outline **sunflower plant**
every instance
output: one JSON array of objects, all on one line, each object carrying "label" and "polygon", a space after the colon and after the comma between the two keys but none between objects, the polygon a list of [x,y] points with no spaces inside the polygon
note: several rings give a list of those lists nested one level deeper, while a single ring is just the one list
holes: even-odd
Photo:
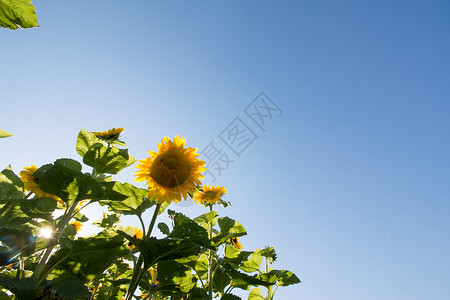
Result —
[{"label": "sunflower plant", "polygon": [[[39,167],[33,165],[25,167],[17,176],[9,166],[0,173],[0,299],[155,299],[214,299],[233,300],[242,299],[232,293],[235,288],[249,291],[248,300],[273,299],[278,287],[299,283],[297,276],[290,271],[272,269],[276,256],[273,246],[244,252],[244,244],[238,239],[248,234],[242,224],[226,216],[219,216],[214,206],[230,207],[230,202],[224,200],[226,191],[225,187],[202,185],[205,162],[200,159],[196,148],[186,147],[186,140],[178,135],[172,140],[165,136],[158,145],[158,152],[149,151],[149,156],[136,164],[135,181],[145,183],[144,188],[114,180],[114,175],[138,161],[129,154],[125,141],[120,140],[123,127],[99,132],[80,131],[76,143],[76,150],[83,162],[67,158],[61,158]],[[89,221],[82,211],[94,202],[107,208],[102,218],[91,223],[99,228],[98,235],[80,236],[83,225]],[[190,198],[205,208],[205,213],[192,219],[182,213],[168,208],[171,203]],[[122,215],[135,216],[141,227],[119,225]],[[154,210],[150,222],[146,223],[142,216],[148,210]],[[167,214],[171,224],[156,221],[161,214]],[[155,238],[155,227],[159,230],[163,238]]]}]

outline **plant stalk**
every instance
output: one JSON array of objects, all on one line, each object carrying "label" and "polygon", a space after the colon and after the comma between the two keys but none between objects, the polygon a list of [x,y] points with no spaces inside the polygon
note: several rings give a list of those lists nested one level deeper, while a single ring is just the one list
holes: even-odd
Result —
[{"label": "plant stalk", "polygon": [[[127,300],[131,300],[132,297],[134,293],[138,286],[138,284],[140,280],[145,272],[146,271],[142,269],[143,259],[142,253],[140,253],[138,260],[133,271],[132,279],[131,280],[127,294],[125,299]],[[154,213],[145,237],[146,239],[150,238],[155,222],[160,210],[161,204],[158,204],[155,209]]]}]

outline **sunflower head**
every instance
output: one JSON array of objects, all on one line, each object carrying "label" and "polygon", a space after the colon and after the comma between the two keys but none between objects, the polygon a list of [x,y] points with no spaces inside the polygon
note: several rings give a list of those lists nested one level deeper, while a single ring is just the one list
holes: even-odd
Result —
[{"label": "sunflower head", "polygon": [[240,243],[238,237],[233,237],[230,239],[231,243],[235,249],[240,250],[244,249],[243,245]]},{"label": "sunflower head", "polygon": [[25,167],[19,174],[20,178],[24,183],[24,189],[27,191],[33,192],[37,197],[42,198],[46,197],[47,198],[51,198],[56,200],[63,206],[65,206],[65,203],[58,197],[57,196],[46,193],[40,188],[39,183],[39,177],[37,177],[35,173],[39,169],[34,165],[29,166],[31,167]]},{"label": "sunflower head", "polygon": [[223,187],[218,186],[214,186],[210,187],[209,185],[204,185],[202,190],[197,190],[194,195],[193,199],[196,203],[200,203],[204,205],[210,205],[215,204],[219,201],[220,201],[222,196],[226,194],[226,189]]},{"label": "sunflower head", "polygon": [[[142,239],[143,237],[143,231],[140,229],[136,227],[132,226],[133,230],[134,228],[134,232],[135,232],[133,237],[136,239]],[[127,245],[130,250],[134,249],[135,245],[131,242],[129,242],[128,245]]]},{"label": "sunflower head", "polygon": [[151,277],[151,282],[156,285],[159,284],[158,278],[156,270],[157,269],[151,268],[149,270]]},{"label": "sunflower head", "polygon": [[182,196],[186,199],[188,193],[192,194],[195,190],[196,185],[201,185],[200,179],[205,178],[199,173],[206,170],[204,166],[205,162],[197,158],[199,155],[194,148],[185,147],[186,142],[184,138],[179,138],[178,135],[172,140],[165,136],[158,145],[158,152],[149,151],[150,158],[140,160],[138,165],[136,166],[139,170],[135,172],[135,181],[145,181],[149,191],[149,198],[154,197],[160,203],[166,202],[171,203],[170,201],[179,202]]},{"label": "sunflower head", "polygon": [[76,232],[78,233],[81,229],[83,225],[81,222],[77,221],[72,221],[68,224],[71,225],[75,226]]},{"label": "sunflower head", "polygon": [[109,143],[114,142],[124,143],[119,140],[120,136],[120,134],[125,130],[121,127],[118,128],[113,128],[106,131],[98,132],[90,132],[93,134],[98,138],[105,141]]}]

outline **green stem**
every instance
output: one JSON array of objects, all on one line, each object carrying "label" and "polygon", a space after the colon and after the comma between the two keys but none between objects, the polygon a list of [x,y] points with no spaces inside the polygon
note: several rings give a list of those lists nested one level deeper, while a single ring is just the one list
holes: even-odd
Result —
[{"label": "green stem", "polygon": [[[131,300],[132,297],[134,293],[138,286],[138,284],[140,280],[145,272],[145,271],[146,270],[142,269],[143,259],[142,253],[140,253],[138,260],[133,271],[133,273],[131,281],[129,287],[128,292],[125,299],[127,300]],[[156,207],[146,235],[145,236],[146,239],[150,238],[151,233],[153,229],[155,222],[160,210],[161,204],[158,204]]]},{"label": "green stem", "polygon": [[143,236],[147,236],[146,235],[145,225],[141,216],[139,215],[138,214],[139,221],[140,221],[143,232]]},{"label": "green stem", "polygon": [[[212,300],[213,298],[213,273],[212,269],[213,261],[213,251],[209,249],[208,271],[208,289],[209,299]],[[208,232],[209,238],[211,241],[212,237],[212,220],[211,220],[208,225]],[[210,205],[209,207],[210,209],[210,213],[212,210],[212,205]]]}]

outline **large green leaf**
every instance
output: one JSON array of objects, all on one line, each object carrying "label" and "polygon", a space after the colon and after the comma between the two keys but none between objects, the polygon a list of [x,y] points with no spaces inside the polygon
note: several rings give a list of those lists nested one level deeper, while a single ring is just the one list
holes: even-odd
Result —
[{"label": "large green leaf", "polygon": [[36,287],[38,282],[34,276],[29,277],[21,278],[17,276],[17,271],[11,271],[9,272],[4,272],[0,273],[0,286],[10,291],[15,294],[16,298],[20,300],[24,300],[35,299],[38,294],[40,289]]},{"label": "large green leaf", "polygon": [[220,232],[213,238],[213,243],[217,246],[227,241],[232,237],[237,237],[242,236],[247,234],[247,233],[244,227],[238,222],[228,217],[218,218],[218,224],[220,228]]},{"label": "large green leaf", "polygon": [[14,228],[19,229],[29,228],[31,226],[27,223],[32,220],[32,217],[27,216],[20,208],[20,201],[16,200],[0,200],[0,227]]},{"label": "large green leaf", "polygon": [[105,212],[103,212],[103,218],[95,221],[94,220],[93,225],[97,225],[98,227],[105,228],[112,228],[116,222],[117,223],[120,222],[120,214],[112,213],[109,214]]},{"label": "large green leaf", "polygon": [[211,247],[210,243],[206,229],[199,225],[195,222],[186,216],[181,213],[176,213],[174,217],[174,227],[172,231],[169,235],[170,238],[188,239],[200,246],[212,248]]},{"label": "large green leaf", "polygon": [[51,257],[44,270],[45,272],[53,268],[49,278],[60,281],[65,278],[75,280],[81,280],[81,282],[90,282],[97,276],[105,271],[115,260],[124,243],[124,237],[110,230],[105,230],[94,236],[83,238],[79,238],[70,242],[70,248],[64,245]]},{"label": "large green leaf", "polygon": [[179,291],[183,293],[187,293],[196,285],[196,281],[188,268],[174,261],[170,260],[171,261],[163,261],[159,262],[157,267],[158,273],[158,279],[159,283],[158,286],[157,291],[163,292],[170,292],[163,294],[168,295]]},{"label": "large green leaf", "polygon": [[33,254],[35,249],[36,243],[36,238],[32,234],[31,230],[21,230],[13,228],[8,228],[0,227],[0,241],[2,245],[1,253],[2,259],[3,264],[7,264],[16,259],[19,254],[26,256]]},{"label": "large green leaf", "polygon": [[36,15],[35,8],[32,4],[31,0],[0,0],[0,27],[12,29],[38,27],[37,19]]},{"label": "large green leaf", "polygon": [[274,284],[273,282],[270,282],[259,279],[256,275],[252,276],[242,273],[238,271],[232,266],[230,264],[225,263],[223,266],[226,273],[232,278],[231,282],[231,286],[240,288],[246,290],[252,285],[255,286],[270,286]]},{"label": "large green leaf", "polygon": [[224,294],[221,298],[220,300],[243,300],[240,297],[233,294]]},{"label": "large green leaf", "polygon": [[125,233],[121,232],[124,236],[134,244],[135,244],[142,254],[144,259],[144,264],[146,268],[150,267],[156,263],[162,261],[173,260],[187,257],[189,256],[198,254],[200,251],[200,247],[189,240],[182,240],[160,239],[152,238],[143,240],[137,239]]},{"label": "large green leaf", "polygon": [[210,222],[212,221],[212,226],[214,226],[217,224],[217,220],[218,214],[216,211],[211,211],[194,218],[193,221],[194,221],[206,229],[208,228]]},{"label": "large green leaf", "polygon": [[227,274],[223,268],[219,266],[215,271],[214,273],[213,282],[213,288],[221,293],[223,293],[226,287],[230,284],[231,280],[230,276]]},{"label": "large green leaf", "polygon": [[20,179],[12,170],[9,166],[3,170],[0,174],[0,199],[4,200],[7,199],[18,199],[23,198],[23,183]]},{"label": "large green leaf", "polygon": [[119,149],[115,147],[107,147],[103,145],[103,143],[99,142],[91,146],[88,151],[84,154],[83,158],[83,162],[88,165],[94,168],[97,174],[106,173],[111,174],[115,174],[119,173],[122,169],[132,164],[137,161],[132,156],[128,154],[128,149]]},{"label": "large green leaf", "polygon": [[260,275],[259,276],[260,279],[266,281],[275,282],[273,283],[278,282],[278,285],[283,286],[288,286],[294,284],[300,283],[301,282],[299,278],[293,273],[289,271],[285,270],[272,270],[268,273],[264,273]]},{"label": "large green leaf", "polygon": [[104,199],[105,193],[100,183],[90,176],[82,173],[78,171],[75,163],[68,165],[67,161],[56,160],[54,165],[47,165],[43,166],[36,171],[39,181],[39,185],[44,192],[57,196],[70,205],[75,202],[85,199]]},{"label": "large green leaf", "polygon": [[249,300],[264,300],[264,299],[261,295],[261,289],[259,288],[253,288],[249,294],[248,299]]},{"label": "large green leaf", "polygon": [[62,281],[53,286],[53,290],[60,296],[64,299],[71,299],[75,300],[80,299],[90,299],[92,295],[87,288],[82,282],[78,281]]},{"label": "large green leaf", "polygon": [[83,157],[89,149],[92,146],[97,143],[101,143],[100,139],[97,138],[94,134],[83,129],[82,128],[78,135],[76,145],[76,150],[79,155]]},{"label": "large green leaf", "polygon": [[122,195],[122,201],[100,201],[100,205],[108,205],[109,210],[119,213],[127,215],[140,215],[147,209],[151,207],[156,204],[155,201],[152,201],[146,197],[148,194],[148,190],[135,187],[135,186],[129,183],[111,182],[106,182],[101,184],[105,187],[106,192],[106,196],[110,199],[114,197],[113,194],[114,193]]},{"label": "large green leaf", "polygon": [[57,202],[54,198],[49,198],[43,197],[45,198],[37,198],[21,200],[15,200],[20,203],[21,210],[29,217],[34,218],[39,218],[48,220],[52,220],[52,215],[53,211],[57,208]]}]

